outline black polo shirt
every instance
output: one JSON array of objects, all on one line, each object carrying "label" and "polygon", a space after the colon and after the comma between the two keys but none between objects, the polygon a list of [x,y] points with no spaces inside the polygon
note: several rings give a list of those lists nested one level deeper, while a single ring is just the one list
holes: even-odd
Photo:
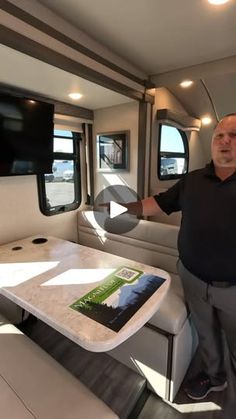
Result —
[{"label": "black polo shirt", "polygon": [[182,210],[182,218],[178,240],[178,246],[180,258],[186,268],[195,275],[207,282],[216,281],[229,281],[236,284],[236,172],[226,180],[222,181],[216,176],[213,163],[210,163],[203,169],[193,171],[188,174],[167,191],[154,196],[157,202],[163,211],[168,214]]}]

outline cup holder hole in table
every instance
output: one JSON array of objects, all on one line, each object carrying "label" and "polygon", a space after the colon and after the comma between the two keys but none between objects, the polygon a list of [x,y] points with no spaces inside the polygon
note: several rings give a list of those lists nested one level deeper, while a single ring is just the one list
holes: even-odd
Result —
[{"label": "cup holder hole in table", "polygon": [[42,244],[47,242],[48,240],[45,238],[37,238],[31,241],[33,242],[31,243],[36,244]]},{"label": "cup holder hole in table", "polygon": [[24,247],[21,246],[16,246],[11,249],[11,250],[15,251],[20,250]]}]

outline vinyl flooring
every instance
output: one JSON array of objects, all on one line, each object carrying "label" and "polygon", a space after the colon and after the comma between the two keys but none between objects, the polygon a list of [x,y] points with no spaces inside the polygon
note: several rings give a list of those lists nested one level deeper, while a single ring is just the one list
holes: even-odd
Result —
[{"label": "vinyl flooring", "polygon": [[224,419],[236,419],[236,412],[229,415],[225,410],[227,391],[216,393],[210,393],[204,401],[200,402],[194,402],[187,398],[183,390],[186,382],[199,368],[199,356],[196,354],[183,383],[175,399],[174,403],[168,403],[152,393],[147,389],[145,379],[127,367],[115,360],[105,353],[95,353],[87,351],[83,349],[47,325],[31,316],[21,327],[24,332],[88,387],[116,413],[120,419]]}]

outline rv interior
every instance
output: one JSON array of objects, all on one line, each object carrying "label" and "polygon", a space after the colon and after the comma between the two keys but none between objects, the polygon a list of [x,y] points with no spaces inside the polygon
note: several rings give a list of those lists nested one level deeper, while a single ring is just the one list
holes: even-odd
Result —
[{"label": "rv interior", "polygon": [[[71,166],[60,172],[59,157],[54,161],[51,174],[12,175],[0,177],[1,200],[0,217],[0,277],[2,282],[5,266],[14,259],[6,259],[6,245],[31,237],[52,237],[92,248],[164,270],[171,275],[171,285],[157,313],[132,336],[116,347],[99,353],[87,350],[73,342],[51,323],[47,324],[24,304],[20,308],[19,301],[3,292],[0,300],[1,338],[4,354],[0,356],[4,361],[10,345],[18,345],[19,333],[33,341],[54,359],[39,386],[34,389],[31,378],[16,403],[9,394],[3,403],[4,419],[33,417],[71,419],[76,418],[109,417],[149,419],[164,418],[220,418],[224,407],[225,393],[215,394],[203,402],[188,400],[183,390],[186,380],[198,366],[197,337],[187,310],[175,265],[178,257],[177,238],[181,217],[179,213],[145,218],[132,230],[122,235],[104,231],[91,220],[96,199],[104,189],[117,185],[130,188],[141,199],[166,190],[177,181],[176,171],[171,165],[177,161],[169,154],[160,156],[160,133],[162,124],[182,131],[186,137],[188,151],[184,158],[188,160],[184,167],[188,172],[203,167],[211,160],[211,137],[215,125],[226,114],[235,112],[236,68],[236,4],[235,0],[216,5],[207,0],[132,0],[126,1],[100,0],[0,0],[0,93],[54,104],[54,140],[70,132],[79,134],[78,150],[72,175]],[[126,159],[121,169],[102,161],[100,142],[103,135],[128,132]],[[8,373],[7,368],[0,363],[1,373],[16,392],[18,367],[24,359],[26,369],[34,371],[36,360],[28,361],[22,345],[13,365],[15,370]],[[59,392],[51,396],[49,383],[44,390],[44,381],[57,380],[62,384],[73,379],[65,374],[76,377],[80,387],[70,381],[64,395]],[[57,411],[48,402],[52,398],[55,407],[64,398],[65,410]],[[73,412],[72,406],[76,399],[76,391],[84,393],[80,402]],[[74,99],[68,96],[72,93],[79,93],[81,97]],[[50,409],[41,410],[37,403],[42,403]],[[186,80],[191,82],[187,87],[180,84]],[[58,364],[63,365],[63,371],[59,370]]]}]

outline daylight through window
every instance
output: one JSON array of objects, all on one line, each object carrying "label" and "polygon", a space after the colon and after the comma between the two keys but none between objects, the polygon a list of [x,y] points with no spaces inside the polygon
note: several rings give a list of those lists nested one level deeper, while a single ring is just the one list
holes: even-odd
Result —
[{"label": "daylight through window", "polygon": [[158,175],[159,179],[163,180],[179,178],[183,176],[188,170],[188,163],[189,157],[188,142],[186,134],[182,131],[172,126],[162,124],[160,125],[159,140],[158,167]]},{"label": "daylight through window", "polygon": [[38,176],[38,181],[41,211],[46,215],[51,215],[72,210],[78,207],[80,202],[80,179],[79,156],[79,141],[81,138],[81,134],[70,131],[60,130],[54,130],[53,147],[53,157],[54,157],[52,169],[52,173],[48,173],[43,175]]}]

